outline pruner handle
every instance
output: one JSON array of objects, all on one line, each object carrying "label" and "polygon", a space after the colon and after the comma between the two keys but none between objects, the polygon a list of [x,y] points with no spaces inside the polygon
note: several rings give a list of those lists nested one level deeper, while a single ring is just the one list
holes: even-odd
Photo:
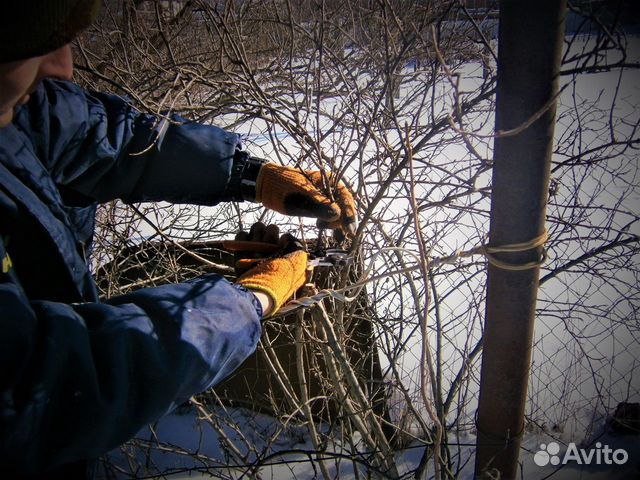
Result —
[{"label": "pruner handle", "polygon": [[278,251],[281,247],[276,244],[264,242],[233,240],[224,240],[219,243],[220,247],[232,253],[241,252],[249,252],[265,254],[272,254]]}]

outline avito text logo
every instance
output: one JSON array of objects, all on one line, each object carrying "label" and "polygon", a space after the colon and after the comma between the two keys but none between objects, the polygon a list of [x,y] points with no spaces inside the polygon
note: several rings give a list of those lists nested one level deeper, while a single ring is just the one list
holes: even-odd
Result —
[{"label": "avito text logo", "polygon": [[596,464],[597,465],[624,465],[628,460],[628,454],[626,450],[622,449],[618,449],[614,450],[607,445],[603,445],[599,442],[596,443],[594,448],[588,449],[578,448],[575,443],[569,443],[566,450],[563,455],[560,455],[560,445],[554,441],[549,443],[540,445],[540,450],[535,453],[534,457],[534,461],[538,466],[555,465],[565,465],[572,462],[582,465]]}]

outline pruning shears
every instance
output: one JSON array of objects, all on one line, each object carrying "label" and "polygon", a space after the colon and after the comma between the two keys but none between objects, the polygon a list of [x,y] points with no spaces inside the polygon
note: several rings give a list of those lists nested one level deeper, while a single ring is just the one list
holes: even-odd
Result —
[{"label": "pruning shears", "polygon": [[[353,263],[353,258],[346,250],[329,248],[330,249],[317,249],[309,253],[308,267],[332,267],[345,266]],[[253,241],[229,240],[224,240],[219,242],[215,242],[214,246],[232,253],[245,252],[268,255],[276,253],[281,247],[272,243]],[[243,259],[238,262],[244,267],[248,267],[255,263],[262,261],[265,258],[257,258],[253,259]]]}]

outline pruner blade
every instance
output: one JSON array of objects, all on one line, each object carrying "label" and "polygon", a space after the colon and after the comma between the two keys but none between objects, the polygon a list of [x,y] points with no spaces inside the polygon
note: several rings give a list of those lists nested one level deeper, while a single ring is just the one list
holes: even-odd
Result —
[{"label": "pruner blade", "polygon": [[349,265],[353,262],[353,257],[350,256],[347,251],[339,249],[329,249],[322,251],[319,255],[316,253],[311,253],[308,265],[315,267],[319,266],[338,267]]}]

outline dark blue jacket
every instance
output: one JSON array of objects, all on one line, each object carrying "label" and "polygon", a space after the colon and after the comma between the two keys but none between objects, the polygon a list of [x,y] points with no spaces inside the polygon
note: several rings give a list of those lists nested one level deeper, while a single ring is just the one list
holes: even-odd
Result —
[{"label": "dark blue jacket", "polygon": [[79,459],[97,457],[133,436],[142,426],[158,418],[184,400],[222,380],[254,351],[260,334],[261,308],[252,294],[212,274],[185,283],[141,290],[100,302],[83,254],[92,233],[96,203],[118,198],[128,201],[161,200],[211,205],[230,198],[227,193],[234,153],[240,144],[237,136],[215,127],[187,123],[180,125],[158,123],[156,118],[138,113],[119,97],[87,93],[73,84],[44,80],[27,105],[18,108],[13,124],[0,129],[0,262],[0,471],[38,472]]}]

